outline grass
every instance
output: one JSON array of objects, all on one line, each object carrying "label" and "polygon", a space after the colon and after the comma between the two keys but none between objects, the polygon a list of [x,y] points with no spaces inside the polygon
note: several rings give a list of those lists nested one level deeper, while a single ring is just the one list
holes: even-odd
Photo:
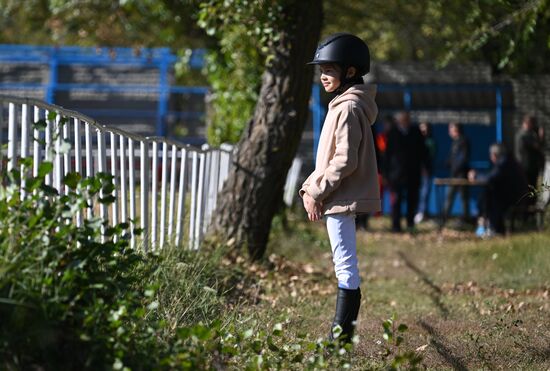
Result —
[{"label": "grass", "polygon": [[[550,257],[550,232],[520,234],[507,238],[478,241],[472,233],[446,230],[439,233],[429,224],[423,225],[416,235],[396,235],[388,233],[389,221],[384,218],[373,218],[370,232],[358,232],[358,252],[362,277],[363,300],[358,331],[361,340],[354,351],[353,369],[381,368],[385,363],[382,321],[394,314],[409,327],[402,349],[416,351],[423,356],[425,366],[430,369],[504,369],[550,370]],[[275,220],[266,263],[246,267],[249,273],[257,278],[247,304],[240,307],[240,317],[243,324],[256,323],[269,326],[282,321],[291,334],[305,334],[313,339],[325,336],[333,313],[336,281],[333,275],[330,248],[323,223],[305,223],[302,215],[288,214],[291,230],[285,230],[280,219]]]}]

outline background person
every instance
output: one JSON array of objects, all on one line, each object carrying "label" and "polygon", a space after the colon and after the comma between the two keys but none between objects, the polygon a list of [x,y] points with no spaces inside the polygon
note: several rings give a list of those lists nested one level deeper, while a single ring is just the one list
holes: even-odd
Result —
[{"label": "background person", "polygon": [[422,222],[425,218],[428,212],[429,200],[433,177],[433,169],[437,151],[437,146],[432,134],[432,125],[428,122],[420,122],[419,127],[420,131],[424,139],[424,141],[427,151],[427,156],[426,165],[422,171],[421,181],[418,210],[414,220],[416,224]]},{"label": "background person", "polygon": [[[388,133],[395,125],[394,119],[390,114],[384,117],[382,128],[380,131],[374,133],[374,137],[378,172],[378,180],[381,198],[384,193],[384,185],[385,181],[382,172],[387,145],[387,137]],[[366,230],[368,229],[368,223],[370,214],[361,214],[356,217],[356,225],[357,229]],[[370,127],[374,129],[374,125]]]},{"label": "background person", "polygon": [[[450,171],[450,177],[467,179],[469,167],[470,153],[470,147],[469,142],[464,133],[462,125],[456,122],[453,122],[449,124],[448,132],[452,142],[447,161]],[[460,192],[463,213],[462,220],[466,222],[469,218],[469,194],[467,186],[450,186],[447,195],[444,211],[444,220],[447,220],[451,212],[454,200],[458,192]]]},{"label": "background person", "polygon": [[392,226],[392,231],[397,232],[401,232],[401,210],[402,204],[406,199],[407,205],[407,210],[406,217],[408,230],[414,230],[414,218],[418,205],[421,173],[422,168],[426,166],[428,156],[426,147],[418,126],[411,124],[410,116],[408,112],[400,112],[396,118],[396,126],[389,131],[387,139],[387,146],[385,156],[384,172],[387,183],[390,190],[390,195]]},{"label": "background person", "polygon": [[535,117],[526,114],[523,119],[521,127],[515,137],[515,155],[525,174],[529,186],[536,189],[538,185],[538,178],[541,170],[544,166],[543,137],[543,132],[538,131]]},{"label": "background person", "polygon": [[[471,170],[468,175],[469,181],[478,180],[485,181],[486,184],[480,198],[479,204],[480,216],[488,219],[488,223],[489,232],[484,235],[491,235],[494,233],[501,234],[505,234],[505,228],[504,217],[510,208],[526,200],[528,193],[528,187],[526,178],[520,166],[513,156],[509,155],[505,147],[501,144],[492,144],[489,150],[490,160],[493,166],[488,174],[484,175],[477,175],[475,170]],[[477,235],[483,235],[485,234],[478,230]]]}]

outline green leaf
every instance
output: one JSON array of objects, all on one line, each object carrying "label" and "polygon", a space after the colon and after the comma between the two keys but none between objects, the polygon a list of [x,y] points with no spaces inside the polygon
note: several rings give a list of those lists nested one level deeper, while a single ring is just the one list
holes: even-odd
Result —
[{"label": "green leaf", "polygon": [[117,199],[112,195],[108,195],[98,199],[98,201],[102,204],[111,204]]},{"label": "green leaf", "polygon": [[47,116],[47,120],[50,121],[54,121],[57,117],[57,112],[53,111],[49,111]]},{"label": "green leaf", "polygon": [[47,128],[47,124],[46,120],[42,119],[33,123],[33,128],[36,130],[43,130]]},{"label": "green leaf", "polygon": [[63,180],[63,183],[73,190],[77,188],[78,184],[82,178],[82,177],[79,173],[73,172],[69,172],[71,173],[66,174]]},{"label": "green leaf", "polygon": [[283,328],[281,323],[278,323],[274,325],[272,333],[275,336],[280,336],[282,334],[282,330]]},{"label": "green leaf", "polygon": [[396,346],[398,346],[403,342],[404,338],[400,336],[399,335],[396,339]]},{"label": "green leaf", "polygon": [[51,172],[52,172],[53,168],[53,163],[48,161],[45,161],[41,163],[38,168],[38,173],[37,177],[42,178],[44,177]]}]

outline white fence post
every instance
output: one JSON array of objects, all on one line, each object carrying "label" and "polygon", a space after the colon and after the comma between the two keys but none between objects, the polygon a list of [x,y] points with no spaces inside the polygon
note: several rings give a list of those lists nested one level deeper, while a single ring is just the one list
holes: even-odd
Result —
[{"label": "white fence post", "polygon": [[195,231],[196,215],[197,193],[198,171],[198,154],[195,150],[192,153],[192,165],[191,172],[192,170],[191,179],[191,198],[190,211],[189,234],[189,245],[192,250],[195,245]]},{"label": "white fence post", "polygon": [[[75,156],[74,155],[75,166],[75,172],[82,175],[82,156],[81,149],[82,151],[81,144],[81,129],[80,131],[81,126],[79,118],[73,118],[74,130],[74,150]],[[82,226],[82,213],[79,211],[76,216],[76,224],[78,227]]]},{"label": "white fence post", "polygon": [[[63,175],[66,176],[71,170],[71,149],[69,148],[63,155]],[[63,136],[62,142],[70,144],[70,130],[71,126],[70,123],[69,118],[66,118],[62,128]],[[65,194],[69,194],[69,187],[65,185],[64,190]]]},{"label": "white fence post", "polygon": [[54,176],[53,185],[61,195],[63,194],[61,185],[62,175],[62,164],[61,147],[62,143],[61,116],[57,112],[53,127],[54,133],[55,144],[54,163]]},{"label": "white fence post", "polygon": [[[98,166],[98,173],[106,173],[106,158],[105,137],[103,131],[97,128],[97,134],[98,150],[97,154]],[[100,218],[104,220],[108,217],[107,206],[104,202],[98,202],[100,210]],[[102,225],[101,232],[101,236],[103,242],[105,239],[105,229]],[[102,200],[106,196],[101,189],[99,195]]]},{"label": "white fence post", "polygon": [[119,183],[117,175],[118,175],[117,166],[117,142],[115,133],[111,132],[109,133],[110,141],[110,172],[112,176],[113,190],[112,197],[113,195],[114,199],[111,205],[111,225],[115,226],[119,223],[118,216],[118,183]]},{"label": "white fence post", "polygon": [[136,203],[135,180],[135,171],[134,140],[128,137],[128,158],[129,180],[129,200],[130,226],[130,230],[131,236],[130,245],[132,249],[136,249],[136,238],[135,234],[136,222]]},{"label": "white fence post", "polygon": [[8,159],[7,168],[8,172],[14,169],[16,160],[16,126],[16,107],[14,103],[9,103],[8,124],[8,155],[7,153]]},{"label": "white fence post", "polygon": [[[93,159],[92,152],[91,125],[87,122],[85,122],[85,146],[86,168],[86,177],[93,177]],[[91,219],[93,216],[93,200],[89,199],[89,206],[87,209],[87,219]]]},{"label": "white fence post", "polygon": [[119,134],[120,158],[120,191],[119,195],[120,201],[120,221],[124,223],[128,223],[127,216],[128,218],[127,209],[127,183],[126,158],[126,144],[125,137]]},{"label": "white fence post", "polygon": [[152,182],[152,186],[151,215],[151,232],[150,237],[151,245],[154,250],[157,244],[158,208],[158,168],[158,142],[153,140],[152,145],[152,176],[151,174]]},{"label": "white fence post", "polygon": [[166,226],[166,206],[167,180],[167,176],[168,168],[167,170],[168,154],[168,144],[165,142],[163,142],[162,149],[162,160],[161,191],[161,204],[160,227],[160,237],[159,246],[162,248],[165,242]]},{"label": "white fence post", "polygon": [[[143,247],[144,251],[149,251],[149,236],[150,238],[149,229],[149,194],[148,190],[149,176],[149,142],[144,138],[140,143],[140,156],[141,160],[140,183],[141,193],[140,197],[141,209],[140,219],[143,236]],[[154,198],[157,195],[153,195]]]},{"label": "white fence post", "polygon": [[[28,157],[28,140],[29,132],[28,134],[29,122],[29,115],[30,107],[26,104],[22,104],[21,127],[21,159],[24,159]],[[21,200],[25,199],[26,191],[26,179],[27,169],[21,166]]]},{"label": "white fence post", "polygon": [[[40,136],[40,132],[36,127],[33,131],[33,174],[34,177],[38,176],[38,170],[40,163],[41,159]],[[40,119],[40,108],[34,105],[34,123],[38,122]]]},{"label": "white fence post", "polygon": [[177,146],[172,144],[171,149],[171,158],[170,181],[169,211],[167,236],[170,238],[170,243],[174,242],[172,237],[174,229],[173,227],[174,221],[175,200],[176,185],[177,165]]},{"label": "white fence post", "polygon": [[[51,135],[52,127],[52,123],[49,116],[51,111],[47,110],[45,112],[46,127],[45,130],[45,153],[44,157],[45,161],[52,161],[51,154],[52,156],[52,140]],[[52,185],[52,174],[48,173],[45,177],[45,185]]]}]

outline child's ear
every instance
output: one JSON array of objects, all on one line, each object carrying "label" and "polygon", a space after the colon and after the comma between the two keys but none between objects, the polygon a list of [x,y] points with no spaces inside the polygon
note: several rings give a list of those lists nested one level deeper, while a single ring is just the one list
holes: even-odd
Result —
[{"label": "child's ear", "polygon": [[346,78],[351,78],[355,76],[356,76],[357,71],[355,67],[349,67],[347,70],[346,74]]}]

